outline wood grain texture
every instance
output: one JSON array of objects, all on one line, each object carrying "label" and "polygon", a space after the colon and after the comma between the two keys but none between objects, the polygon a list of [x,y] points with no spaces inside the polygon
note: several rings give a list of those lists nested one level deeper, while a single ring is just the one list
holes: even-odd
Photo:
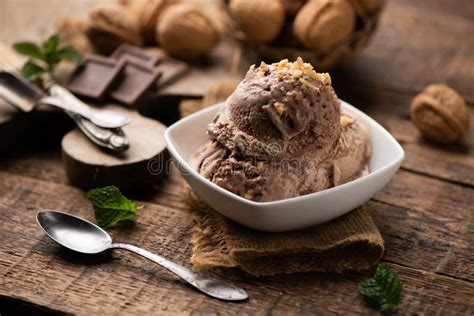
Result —
[{"label": "wood grain texture", "polygon": [[[254,314],[263,313],[273,310],[276,314],[295,313],[336,312],[341,313],[366,313],[370,311],[362,302],[355,288],[364,275],[360,273],[348,273],[340,275],[310,273],[257,279],[235,271],[220,274],[247,290],[252,297],[249,302],[242,304],[231,304],[209,299],[183,284],[173,276],[150,263],[126,253],[114,252],[109,256],[100,256],[92,259],[63,250],[42,234],[34,219],[37,210],[43,208],[57,208],[93,220],[93,212],[83,192],[69,186],[1,172],[0,176],[7,181],[0,182],[0,232],[2,239],[0,265],[0,295],[10,296],[54,309],[80,314],[95,313],[171,313],[214,312]],[[422,229],[412,230],[418,223],[413,221],[407,226],[407,209],[374,202],[369,206],[377,222],[391,223],[380,225],[386,242],[388,264],[397,270],[406,285],[401,311],[415,310],[428,313],[451,311],[465,313],[473,310],[474,304],[469,298],[474,288],[471,276],[467,279],[455,278],[432,269],[427,269],[424,262],[412,262],[417,256],[427,258],[435,248],[427,244],[417,252],[416,236],[436,235],[441,224],[433,215],[420,218]],[[187,209],[171,207],[161,204],[159,199],[153,203],[137,202],[145,207],[139,215],[138,223],[133,229],[111,231],[115,240],[133,243],[166,256],[189,267],[190,246],[189,238],[192,222]],[[172,190],[176,183],[168,182],[162,184],[165,190]],[[466,251],[457,246],[460,257],[468,257]],[[394,227],[406,227],[406,231],[395,231]],[[468,238],[461,232],[452,237]],[[437,251],[434,257],[443,255],[442,251]]]},{"label": "wood grain texture", "polygon": [[65,135],[61,142],[62,156],[69,182],[75,186],[86,189],[101,187],[113,184],[123,189],[137,187],[145,187],[159,183],[165,175],[161,164],[169,159],[164,138],[166,126],[155,120],[144,117],[133,110],[128,110],[115,106],[108,106],[107,109],[125,114],[132,120],[130,124],[122,128],[129,142],[130,148],[123,153],[112,155],[94,144],[78,129],[73,130]]},{"label": "wood grain texture", "polygon": [[[409,120],[409,104],[412,97],[428,83],[443,82],[458,90],[467,101],[473,115],[474,93],[472,89],[474,62],[474,8],[471,0],[431,0],[389,0],[379,28],[369,47],[358,55],[353,63],[341,67],[331,72],[338,95],[377,119],[400,141],[407,154],[401,170],[386,187],[369,202],[369,208],[386,244],[383,261],[398,272],[405,287],[399,314],[474,315],[474,150],[473,128],[464,143],[449,147],[441,147],[422,140]],[[252,299],[242,304],[225,303],[205,297],[155,265],[130,254],[117,251],[109,255],[90,258],[64,251],[43,235],[36,225],[34,217],[37,210],[43,208],[57,208],[93,220],[93,213],[84,192],[69,185],[62,164],[59,143],[57,148],[0,154],[0,296],[0,305],[6,301],[24,302],[57,311],[82,315],[99,314],[243,314],[251,315],[326,314],[375,314],[364,303],[357,291],[357,283],[370,273],[321,274],[308,273],[257,279],[235,270],[217,272],[220,276],[231,280],[248,291]],[[133,230],[112,230],[114,239],[136,244],[188,266],[191,250],[189,240],[192,223],[181,185],[182,179],[173,167],[170,177],[158,185],[146,191],[127,193],[144,207]],[[93,1],[5,1],[0,2],[0,40],[10,43],[18,39],[18,33],[24,39],[44,38],[52,29],[52,24],[43,22],[54,20],[54,15],[83,14]],[[191,81],[185,84],[196,96],[207,83]],[[226,72],[217,72],[213,78],[220,81]],[[233,52],[225,49],[222,56]]]}]

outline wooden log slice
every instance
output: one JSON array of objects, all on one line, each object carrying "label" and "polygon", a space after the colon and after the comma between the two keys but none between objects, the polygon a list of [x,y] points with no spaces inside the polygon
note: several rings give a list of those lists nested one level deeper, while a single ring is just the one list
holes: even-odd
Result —
[{"label": "wooden log slice", "polygon": [[125,152],[119,154],[104,150],[93,143],[77,129],[66,134],[62,140],[62,151],[63,161],[69,181],[73,185],[81,188],[88,189],[110,185],[115,185],[124,191],[148,186],[158,183],[167,173],[166,167],[169,160],[164,138],[164,132],[166,128],[162,123],[142,116],[135,111],[116,107],[112,109],[124,112],[132,117],[132,123],[123,128],[129,140],[130,148]]}]

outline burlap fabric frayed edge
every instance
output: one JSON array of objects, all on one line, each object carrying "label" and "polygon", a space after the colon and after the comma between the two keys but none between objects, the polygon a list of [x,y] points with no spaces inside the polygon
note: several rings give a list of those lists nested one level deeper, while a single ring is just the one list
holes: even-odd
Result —
[{"label": "burlap fabric frayed edge", "polygon": [[187,200],[193,211],[194,223],[192,240],[193,250],[192,262],[194,269],[199,270],[218,268],[232,268],[237,267],[254,276],[263,276],[301,272],[317,271],[322,272],[342,272],[348,270],[365,270],[376,264],[384,252],[384,242],[366,207],[364,206],[332,221],[315,227],[300,231],[281,233],[266,233],[253,230],[231,221],[225,218],[211,209],[186,185]]}]

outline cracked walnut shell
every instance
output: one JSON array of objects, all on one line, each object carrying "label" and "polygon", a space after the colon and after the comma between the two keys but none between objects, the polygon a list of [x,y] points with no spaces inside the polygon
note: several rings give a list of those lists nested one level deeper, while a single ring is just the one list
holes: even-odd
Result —
[{"label": "cracked walnut shell", "polygon": [[162,15],[157,25],[157,40],[163,49],[172,55],[185,59],[193,59],[209,53],[219,40],[221,35],[221,30],[218,23],[219,17],[214,15],[209,11],[189,3],[182,3],[169,7]]},{"label": "cracked walnut shell", "polygon": [[141,12],[139,16],[139,20],[140,28],[141,32],[145,39],[148,43],[152,43],[156,38],[156,26],[163,12],[171,5],[175,4],[176,1],[172,0],[147,0],[142,6]]},{"label": "cracked walnut shell", "polygon": [[469,129],[469,124],[470,116],[469,111],[462,97],[455,91],[446,85],[440,84],[431,84],[413,99],[411,105],[411,117],[415,125],[424,137],[433,141],[444,144],[453,143],[459,140],[466,134]]},{"label": "cracked walnut shell", "polygon": [[230,14],[240,30],[244,33],[247,39],[252,42],[261,43],[269,42],[275,38],[283,27],[285,16],[285,8],[283,2],[280,0],[255,0],[251,1],[245,0],[231,0],[229,4],[229,10]]},{"label": "cracked walnut shell", "polygon": [[90,11],[89,16],[89,22],[86,30],[86,34],[92,44],[99,52],[107,54],[112,52],[116,48],[122,44],[125,43],[138,46],[142,46],[143,40],[139,32],[137,22],[132,16],[128,15],[126,10],[122,7],[117,5],[109,5],[105,6],[99,6]]},{"label": "cracked walnut shell", "polygon": [[312,0],[305,4],[298,13],[294,21],[293,26],[295,34],[304,46],[311,49],[328,49],[336,46],[349,40],[355,29],[356,17],[355,11],[352,5],[346,0]]}]

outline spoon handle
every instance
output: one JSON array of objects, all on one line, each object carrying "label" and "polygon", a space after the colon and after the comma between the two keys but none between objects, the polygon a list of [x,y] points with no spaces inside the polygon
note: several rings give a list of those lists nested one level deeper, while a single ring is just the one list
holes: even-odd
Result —
[{"label": "spoon handle", "polygon": [[135,246],[129,244],[117,243],[113,243],[109,248],[124,249],[137,254],[154,262],[171,272],[175,274],[196,288],[209,295],[218,299],[235,301],[240,300],[244,300],[248,298],[247,294],[244,290],[214,278],[208,277],[170,261],[167,259]]}]

